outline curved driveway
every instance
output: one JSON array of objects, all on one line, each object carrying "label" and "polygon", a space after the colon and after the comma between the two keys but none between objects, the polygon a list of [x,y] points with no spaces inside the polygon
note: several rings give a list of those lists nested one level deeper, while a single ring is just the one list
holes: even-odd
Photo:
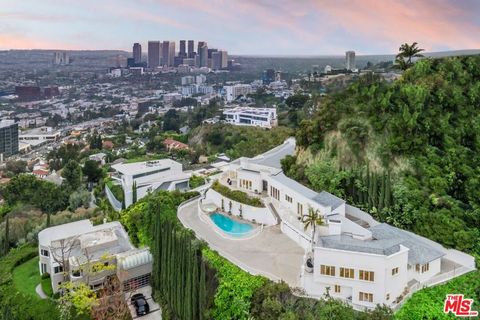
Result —
[{"label": "curved driveway", "polygon": [[248,239],[229,239],[222,236],[210,225],[200,219],[198,211],[198,199],[179,208],[178,213],[178,218],[186,228],[193,230],[198,238],[206,241],[212,249],[218,251],[221,255],[251,274],[259,274],[267,277],[274,281],[283,280],[292,287],[298,287],[302,263],[304,254],[304,250],[293,241],[281,232],[279,225],[266,228],[255,237]]}]

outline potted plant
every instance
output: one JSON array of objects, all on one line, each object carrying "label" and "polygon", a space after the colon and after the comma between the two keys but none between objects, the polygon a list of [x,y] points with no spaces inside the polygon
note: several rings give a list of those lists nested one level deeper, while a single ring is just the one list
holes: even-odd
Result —
[{"label": "potted plant", "polygon": [[221,202],[221,210],[224,211],[225,210],[224,205],[224,200],[222,197]]},{"label": "potted plant", "polygon": [[242,216],[243,209],[241,204],[240,203],[239,210],[239,217],[242,218],[243,218],[243,214]]},{"label": "potted plant", "polygon": [[229,201],[229,210],[228,212],[231,216],[232,202],[233,201]]}]

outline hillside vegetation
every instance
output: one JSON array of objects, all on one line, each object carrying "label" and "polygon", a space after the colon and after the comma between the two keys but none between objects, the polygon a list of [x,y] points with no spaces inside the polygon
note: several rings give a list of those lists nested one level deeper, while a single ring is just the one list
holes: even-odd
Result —
[{"label": "hillside vegetation", "polygon": [[296,157],[288,157],[283,160],[283,166],[288,175],[318,190],[327,190],[370,212],[378,219],[413,231],[450,247],[480,255],[480,55],[439,59],[424,59],[418,62],[393,83],[386,83],[374,75],[363,76],[346,90],[323,99],[310,119],[301,121],[296,133],[297,141],[300,148]]}]

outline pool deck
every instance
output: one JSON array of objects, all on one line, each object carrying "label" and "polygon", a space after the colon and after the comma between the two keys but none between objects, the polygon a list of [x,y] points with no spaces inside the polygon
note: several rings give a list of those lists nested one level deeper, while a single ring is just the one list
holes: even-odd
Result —
[{"label": "pool deck", "polygon": [[198,238],[206,241],[212,249],[217,251],[224,257],[251,274],[259,274],[267,277],[274,281],[283,280],[292,287],[298,287],[300,284],[300,276],[303,257],[306,252],[292,240],[282,233],[279,226],[266,227],[257,235],[243,239],[229,239],[221,235],[208,223],[201,219],[198,210],[198,199],[179,208],[178,217],[184,226],[194,231]]}]

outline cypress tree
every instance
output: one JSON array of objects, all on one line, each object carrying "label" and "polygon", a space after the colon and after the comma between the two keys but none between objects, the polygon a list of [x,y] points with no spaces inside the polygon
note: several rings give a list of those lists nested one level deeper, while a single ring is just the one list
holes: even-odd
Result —
[{"label": "cypress tree", "polygon": [[204,318],[204,314],[206,307],[206,294],[207,296],[206,287],[206,278],[205,261],[202,259],[200,262],[199,288],[198,299],[199,320],[203,320]]},{"label": "cypress tree", "polygon": [[10,248],[9,243],[9,217],[7,214],[6,218],[5,231],[5,237],[4,250],[4,254],[6,254],[8,253]]},{"label": "cypress tree", "polygon": [[132,185],[132,204],[135,204],[137,201],[137,185],[135,180]]},{"label": "cypress tree", "polygon": [[385,208],[389,208],[391,205],[391,185],[390,174],[388,171],[387,174],[386,184],[385,191]]},{"label": "cypress tree", "polygon": [[198,319],[199,317],[200,310],[198,308],[198,288],[199,280],[198,276],[199,272],[199,263],[198,258],[195,249],[192,256],[193,258],[192,269],[192,287],[191,302],[192,314],[194,319]]},{"label": "cypress tree", "polygon": [[373,182],[372,199],[372,205],[378,209],[378,174],[374,173],[372,173]]},{"label": "cypress tree", "polygon": [[386,177],[385,173],[383,173],[381,179],[381,183],[379,201],[378,206],[379,212],[384,208],[385,198],[385,188],[386,182],[385,184]]}]

